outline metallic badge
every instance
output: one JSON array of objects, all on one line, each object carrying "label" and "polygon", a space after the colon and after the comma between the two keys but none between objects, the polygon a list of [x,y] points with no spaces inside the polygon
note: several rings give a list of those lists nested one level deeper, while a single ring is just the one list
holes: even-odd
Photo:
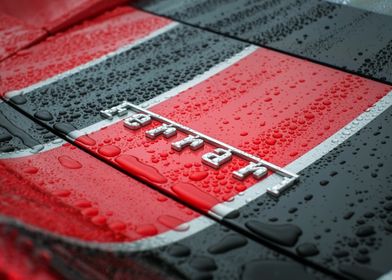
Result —
[{"label": "metallic badge", "polygon": [[213,168],[217,169],[225,163],[231,160],[232,156],[232,154],[229,150],[221,149],[223,148],[219,148],[217,149],[216,149],[212,152],[207,153],[202,156],[202,162],[209,166],[213,167]]},{"label": "metallic badge", "polygon": [[160,135],[163,134],[165,138],[169,138],[177,134],[177,129],[171,125],[164,124],[162,125],[146,132],[146,136],[151,139],[154,139]]},{"label": "metallic badge", "polygon": [[151,123],[151,121],[152,121],[150,116],[145,114],[136,114],[124,120],[124,126],[130,129],[135,130],[136,130]]},{"label": "metallic badge", "polygon": [[233,173],[233,177],[240,180],[244,180],[247,177],[252,174],[255,179],[259,179],[263,177],[268,174],[268,169],[261,163],[255,163],[251,162],[246,166],[237,171],[234,171]]},{"label": "metallic badge", "polygon": [[104,110],[100,111],[101,116],[105,118],[105,119],[109,119],[111,120],[116,115],[120,117],[125,115],[128,113],[128,109],[130,109],[132,104],[126,101],[124,101],[124,102],[120,104],[109,109]]},{"label": "metallic badge", "polygon": [[101,111],[101,114],[104,118],[111,119],[116,115],[119,117],[126,115],[130,111],[135,113],[124,120],[124,126],[132,130],[137,130],[142,127],[149,125],[154,120],[160,122],[161,125],[145,132],[147,138],[154,139],[161,135],[167,138],[173,137],[180,131],[188,135],[184,139],[171,143],[171,148],[179,152],[189,146],[191,150],[196,150],[202,148],[205,141],[217,148],[213,151],[202,155],[201,159],[202,163],[215,169],[219,168],[223,165],[231,160],[233,156],[237,156],[249,162],[248,165],[237,170],[232,173],[233,177],[238,180],[244,180],[251,175],[258,180],[267,175],[269,171],[283,178],[277,185],[267,188],[267,192],[274,196],[278,196],[286,189],[295,183],[299,177],[297,174],[293,173],[264,160],[238,149],[220,141],[189,128],[148,110],[144,109],[129,102],[125,101],[122,104],[106,110]]},{"label": "metallic badge", "polygon": [[172,149],[173,149],[177,151],[182,151],[185,147],[190,146],[190,147],[192,150],[196,150],[204,146],[204,141],[200,138],[197,136],[193,136],[191,135],[179,141],[175,142],[171,144]]}]

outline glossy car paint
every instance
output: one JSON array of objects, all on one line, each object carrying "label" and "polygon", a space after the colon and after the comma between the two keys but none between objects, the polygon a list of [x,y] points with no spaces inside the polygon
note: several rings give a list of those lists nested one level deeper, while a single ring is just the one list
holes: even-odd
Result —
[{"label": "glossy car paint", "polygon": [[[265,277],[326,278],[308,267],[315,268],[338,278],[374,279],[388,272],[389,205],[388,184],[389,148],[390,86],[276,52],[254,46],[197,28],[178,24],[128,8],[120,8],[107,15],[114,18],[121,38],[121,26],[136,14],[141,16],[140,24],[151,23],[143,35],[124,32],[128,38],[111,48],[106,47],[113,37],[103,37],[89,57],[82,54],[70,65],[62,61],[20,84],[17,76],[19,64],[9,59],[7,85],[1,90],[9,104],[2,103],[5,118],[20,129],[10,129],[9,121],[1,122],[6,135],[2,144],[4,163],[7,192],[12,193],[19,184],[37,201],[44,199],[30,190],[38,186],[50,197],[56,197],[49,205],[71,215],[55,223],[45,223],[38,210],[26,202],[36,212],[24,213],[8,207],[3,208],[27,223],[50,230],[42,238],[50,243],[57,239],[70,243],[69,237],[104,242],[118,242],[120,246],[110,248],[124,252],[142,264],[141,276],[156,270],[151,254],[164,262],[157,268],[172,276],[174,267],[184,276],[225,278],[229,277],[251,279],[264,273]],[[124,100],[129,100],[163,116],[300,174],[300,182],[277,199],[263,193],[275,175],[259,181],[249,178],[242,182],[232,178],[231,172],[247,164],[237,157],[216,171],[201,163],[201,155],[215,148],[209,144],[197,151],[185,150],[181,153],[171,150],[170,143],[184,135],[180,133],[174,138],[150,140],[143,133],[159,123],[134,132],[124,127],[121,119],[104,122],[99,111],[119,104]],[[77,26],[62,36],[46,42],[44,48],[52,51],[54,64],[63,56],[58,47],[63,41],[71,44],[78,31]],[[87,34],[111,25],[107,17],[103,16],[86,24],[80,29]],[[153,240],[171,229],[182,229],[188,220],[190,227],[178,232],[184,236],[176,239],[172,235],[163,243],[180,242],[167,246]],[[82,210],[75,204],[74,194],[93,198],[97,203]],[[217,204],[239,210],[236,215],[222,216],[213,211]],[[136,257],[133,244],[141,244],[147,239],[145,250],[158,243],[159,250],[151,249]],[[100,213],[110,214],[110,209],[116,209],[115,218],[129,219],[127,223],[113,225],[111,216],[102,218]],[[33,51],[25,54],[25,64],[43,55],[38,47],[32,47]],[[137,194],[124,187],[112,198],[113,190],[128,183],[139,186]],[[52,141],[60,136],[74,143],[61,146]],[[80,185],[66,189],[74,179],[72,172],[81,178]],[[189,235],[199,218],[209,221]],[[168,210],[172,219],[159,219],[158,213]],[[102,258],[102,262],[117,262],[119,255]],[[204,217],[202,213],[221,220],[222,226]],[[104,255],[108,247],[89,244],[89,248],[99,248]],[[307,265],[307,269],[282,255],[287,255]],[[88,244],[72,241],[75,250]],[[232,229],[250,238],[233,236]],[[36,154],[26,155],[26,144]],[[145,209],[136,217],[127,213]],[[252,240],[279,251],[279,255]],[[165,203],[151,198],[156,196],[166,198]],[[114,174],[115,182],[110,182],[106,174]],[[369,185],[373,185],[377,192],[369,194]],[[179,205],[185,216],[177,217]],[[362,206],[361,210],[351,211],[357,204]],[[91,179],[92,170],[100,175]],[[126,205],[128,200],[135,201],[135,205]],[[26,227],[37,233],[37,227]],[[100,261],[89,258],[95,264]],[[87,258],[82,252],[80,259]]]}]

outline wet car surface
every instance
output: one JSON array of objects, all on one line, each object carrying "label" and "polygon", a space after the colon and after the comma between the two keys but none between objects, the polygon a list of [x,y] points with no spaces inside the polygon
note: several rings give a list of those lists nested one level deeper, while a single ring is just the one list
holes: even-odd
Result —
[{"label": "wet car surface", "polygon": [[113,1],[58,1],[57,6],[49,1],[16,2],[0,0],[0,72],[0,189],[0,278],[9,279],[364,279],[390,279],[392,267],[391,114],[392,96],[392,20],[389,2],[270,0],[248,1],[179,1],[165,0]]}]

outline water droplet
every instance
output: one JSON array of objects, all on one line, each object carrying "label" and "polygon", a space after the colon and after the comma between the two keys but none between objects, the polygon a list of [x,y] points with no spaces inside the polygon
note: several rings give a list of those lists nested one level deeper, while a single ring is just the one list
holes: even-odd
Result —
[{"label": "water droplet", "polygon": [[193,181],[200,181],[204,179],[208,176],[208,173],[204,171],[199,171],[201,172],[193,172],[193,173],[189,175],[189,179]]},{"label": "water droplet", "polygon": [[59,161],[61,165],[69,169],[79,169],[83,166],[76,160],[75,160],[68,156],[60,156],[59,158],[58,156],[58,161]]},{"label": "water droplet", "polygon": [[114,145],[107,145],[103,146],[98,149],[98,153],[104,156],[109,157],[113,157],[119,155],[121,153],[121,149],[118,147]]},{"label": "water droplet", "polygon": [[151,182],[154,183],[165,183],[168,181],[167,180],[158,170],[151,166],[141,162],[139,159],[133,156],[129,155],[120,155],[122,156],[118,156],[115,160],[119,165],[121,167],[126,171],[138,177]]}]

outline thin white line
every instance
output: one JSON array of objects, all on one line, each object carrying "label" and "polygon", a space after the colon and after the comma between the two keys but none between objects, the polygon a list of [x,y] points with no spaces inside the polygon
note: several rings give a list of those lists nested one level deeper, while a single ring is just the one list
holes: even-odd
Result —
[{"label": "thin white line", "polygon": [[364,112],[333,135],[311,150],[299,158],[288,165],[287,164],[287,168],[295,172],[299,172],[322,157],[341,144],[349,138],[359,131],[365,126],[386,110],[392,105],[392,91],[391,91],[383,97],[371,107]]},{"label": "thin white line", "polygon": [[147,101],[138,105],[144,108],[148,108],[153,106],[166,100],[171,98],[184,91],[204,81],[214,75],[222,71],[238,62],[242,59],[248,56],[260,48],[254,45],[250,45],[228,59],[222,62],[215,65],[207,71],[201,74],[196,76],[191,80],[176,87]]},{"label": "thin white line", "polygon": [[[84,64],[78,66],[70,70],[66,71],[47,79],[34,84],[22,89],[8,92],[3,96],[7,100],[11,99],[11,98],[20,94],[25,94],[39,88],[55,82],[59,80],[72,75],[80,71],[98,64],[109,58],[129,50],[149,40],[174,28],[180,24],[173,22],[159,29],[154,31],[145,37],[137,40],[128,45],[122,47],[101,57],[90,61]],[[14,152],[0,153],[0,159],[13,158],[29,156],[36,153],[41,152],[45,152],[60,146],[65,142],[59,142],[59,138],[50,143],[45,143],[31,148],[20,150]],[[0,103],[3,102],[0,98]]]},{"label": "thin white line", "polygon": [[[117,243],[84,242],[77,239],[63,236],[39,229],[33,226],[27,225],[22,222],[0,216],[0,220],[6,220],[16,224],[21,225],[32,230],[41,232],[50,236],[54,236],[60,239],[82,246],[105,250],[125,251],[129,252],[134,251],[141,251],[161,247],[185,238],[194,234],[214,224],[216,222],[207,217],[201,216],[189,222],[189,229],[184,232],[180,232],[171,230],[161,234],[133,242]],[[141,107],[148,108],[172,97],[204,81],[214,75],[231,66],[258,49],[258,47],[251,45],[228,59],[214,66],[202,74],[196,76],[191,80],[172,89],[150,100],[140,104]],[[124,118],[113,117],[113,120],[103,120],[97,123],[83,129],[71,132],[67,137],[72,140],[78,137],[98,130],[104,127],[123,120]],[[3,156],[11,157],[15,157],[31,155],[30,149],[12,153],[7,153]],[[27,92],[44,85],[43,84],[28,88],[22,91]],[[214,208],[227,208],[223,205],[219,204]],[[51,149],[44,144],[45,148],[40,152]],[[51,148],[55,148],[54,144]]]},{"label": "thin white line", "polygon": [[[305,168],[326,154],[349,138],[392,105],[392,92],[390,92],[365,112],[322,143],[290,164],[283,168],[293,171],[298,172]],[[191,228],[185,232],[168,231],[168,232],[134,242],[117,244],[118,243],[111,243],[83,242],[74,238],[60,237],[61,239],[70,240],[78,245],[105,250],[128,251],[140,251],[160,247],[185,238],[206,228],[215,223],[210,219],[202,216],[189,222]],[[199,83],[230,66],[259,48],[253,45],[246,48],[241,52],[229,59],[211,68],[211,69],[189,81],[140,105],[142,108],[147,108],[163,101],[178,94],[183,91]],[[237,209],[264,194],[269,186],[273,186],[281,180],[278,175],[273,175],[254,185],[244,192],[234,197],[232,201],[221,203],[231,208]],[[120,121],[126,117],[109,120],[104,120],[74,133],[80,135],[92,132],[104,127]],[[56,81],[56,77],[62,78],[65,76],[60,75],[36,84],[22,90],[7,94],[8,99],[14,94],[25,93],[52,82]],[[170,29],[174,27],[168,28],[169,25],[164,28]],[[106,55],[102,60],[107,59]],[[87,68],[94,64],[84,67]],[[53,235],[51,232],[47,234]],[[78,69],[76,72],[82,69]],[[71,70],[65,73],[73,71]]]},{"label": "thin white line", "polygon": [[[286,169],[291,171],[297,173],[309,166],[322,157],[341,144],[377,117],[392,105],[392,91],[391,91],[367,110],[330,137],[299,158],[284,167]],[[279,182],[281,178],[275,174],[274,174],[257,183],[243,192],[234,197],[231,201],[225,202],[223,203],[232,209],[238,209],[264,194],[270,186],[273,186]]]},{"label": "thin white line", "polygon": [[299,176],[283,169],[269,162],[263,160],[257,157],[247,153],[232,146],[199,132],[170,120],[153,112],[140,108],[132,104],[133,108],[140,111],[145,113],[163,122],[169,124],[173,124],[177,128],[183,132],[193,134],[193,136],[198,136],[208,142],[218,147],[221,147],[231,151],[238,156],[248,161],[252,162],[259,163],[259,162],[268,167],[272,170],[278,173],[282,173],[282,176],[293,177],[295,178]]},{"label": "thin white line", "polygon": [[391,271],[383,275],[376,280],[392,280],[392,269]]},{"label": "thin white line", "polygon": [[[252,53],[258,49],[258,47],[252,45],[245,48],[240,52],[234,55],[230,58],[212,67],[208,70],[201,74],[196,76],[191,80],[171,89],[170,90],[155,97],[149,100],[138,105],[143,108],[149,108],[155,105],[173,97],[186,90],[206,80],[216,74],[222,71],[231,66]],[[114,116],[112,120],[105,119],[94,124],[79,130],[78,135],[82,135],[97,131],[104,127],[114,124],[123,120],[128,117],[127,115],[120,117]]]},{"label": "thin white line", "polygon": [[78,66],[70,70],[63,72],[52,77],[34,84],[25,88],[18,90],[10,91],[5,94],[3,98],[9,99],[17,95],[21,94],[25,94],[39,88],[55,82],[59,80],[69,76],[77,73],[83,70],[98,64],[111,57],[118,55],[131,49],[145,42],[174,28],[179,25],[179,23],[173,22],[159,29],[152,32],[148,35],[133,42],[116,50],[84,64]]},{"label": "thin white line", "polygon": [[[245,48],[240,52],[234,55],[230,58],[212,67],[208,71],[196,76],[191,80],[153,98],[139,105],[141,107],[148,108],[166,100],[204,81],[214,75],[231,66],[258,49],[258,47],[252,45]],[[121,118],[115,117],[111,120],[105,119],[87,127],[82,129],[73,131],[66,137],[72,141],[73,141],[80,136],[91,133],[109,125],[122,121],[126,116]],[[60,75],[54,77],[31,86],[19,91],[10,92],[6,94],[8,99],[20,93],[26,93],[45,85],[55,81]],[[27,156],[31,155],[31,149],[25,149],[14,152],[4,153],[0,153],[0,158],[11,158]],[[55,145],[49,143],[41,145],[46,146],[38,152],[43,152],[55,148],[63,144]],[[165,27],[167,31],[176,26],[177,24],[170,24]],[[136,45],[134,44],[124,47],[127,50]],[[68,72],[75,71],[73,69],[64,73],[64,78]],[[164,32],[162,27],[159,34],[155,34],[155,36]],[[85,68],[78,68],[78,71]],[[120,53],[120,48],[117,52]],[[108,54],[105,58],[108,58]],[[116,55],[112,53],[111,55]],[[83,65],[79,67],[84,67]]]},{"label": "thin white line", "polygon": [[[185,238],[194,234],[216,223],[212,219],[201,216],[191,221],[186,223],[190,226],[188,230],[184,232],[170,231],[154,236],[133,242],[120,243],[113,243],[84,242],[74,238],[66,237],[48,232],[9,218],[0,217],[0,221],[5,219],[14,223],[22,225],[32,230],[39,231],[51,236],[55,236],[59,238],[81,246],[85,246],[104,250],[127,251],[141,251],[163,246]],[[172,89],[150,100],[140,104],[141,107],[148,108],[172,97],[204,81],[214,75],[231,66],[252,53],[258,49],[258,47],[251,45],[228,59],[214,66],[202,74],[196,76],[191,80]],[[103,120],[97,123],[83,129],[71,132],[68,137],[73,140],[79,136],[93,132],[107,126],[123,120],[124,118],[113,117],[113,120]],[[25,156],[31,154],[29,150],[24,150],[10,156],[10,153],[4,154],[10,157]],[[23,91],[30,91],[44,84],[36,86]],[[220,204],[215,207],[226,208],[224,205]],[[49,149],[45,149],[41,151],[45,151]]]},{"label": "thin white line", "polygon": [[[134,242],[116,243],[104,243],[81,241],[75,238],[66,237],[33,227],[22,223],[13,219],[2,217],[0,215],[0,221],[12,222],[12,223],[25,226],[29,229],[33,229],[44,233],[72,243],[76,245],[103,250],[114,251],[122,251],[131,252],[147,250],[167,245],[197,233],[216,223],[207,217],[201,216],[186,223],[191,226],[187,231],[183,232],[170,231]],[[392,90],[374,105],[340,130],[310,151],[288,165],[284,167],[298,173],[342,143],[352,136],[382,113],[392,105]],[[264,194],[269,186],[273,185],[281,180],[277,175],[273,175],[254,185],[244,192],[238,195],[231,201],[222,203],[217,205],[225,205],[233,209],[238,209]],[[387,280],[383,278],[379,280]]]},{"label": "thin white line", "polygon": [[[189,135],[194,136],[218,148],[222,148],[229,152],[230,156],[233,154],[250,162],[258,164],[262,164],[263,167],[280,175],[282,180],[277,184],[267,189],[267,190],[271,195],[278,196],[286,189],[291,186],[297,181],[299,176],[274,164],[247,153],[241,150],[190,128],[173,121],[151,111],[142,108],[127,101],[123,101],[120,105],[115,106],[109,109],[101,111],[101,115],[105,118],[112,119],[114,115],[120,115],[119,111],[121,111],[121,115],[128,115],[129,110],[134,113],[143,113],[151,118],[159,121],[162,123],[170,126]],[[69,136],[75,139],[83,134],[79,131],[69,133]],[[225,208],[223,204],[217,209],[226,209],[226,211],[222,212],[227,214],[230,208]]]},{"label": "thin white line", "polygon": [[[247,153],[230,145],[195,130],[186,126],[180,124],[167,118],[146,109],[142,108],[127,101],[123,101],[123,103],[115,107],[121,106],[124,109],[129,109],[134,112],[141,112],[161,122],[161,123],[168,124],[185,133],[190,135],[195,136],[217,147],[222,148],[228,150],[232,153],[250,162],[258,163],[262,163],[266,167],[275,172],[278,173],[284,177],[293,178],[297,178],[298,175],[285,170],[267,161],[261,159],[253,155]],[[79,137],[82,133],[76,133],[77,137],[73,136],[75,138]]]}]

